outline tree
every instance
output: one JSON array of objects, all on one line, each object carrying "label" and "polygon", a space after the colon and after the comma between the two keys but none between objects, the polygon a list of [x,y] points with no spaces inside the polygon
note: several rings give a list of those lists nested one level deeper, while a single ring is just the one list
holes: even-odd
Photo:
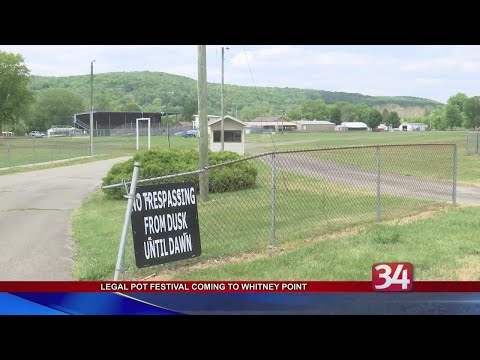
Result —
[{"label": "tree", "polygon": [[428,117],[428,119],[434,129],[439,130],[444,130],[447,128],[447,124],[445,106],[441,106],[436,108],[432,111]]},{"label": "tree", "polygon": [[333,104],[330,109],[330,121],[334,122],[337,125],[341,124],[342,120],[342,116],[341,107],[336,104]]},{"label": "tree", "polygon": [[454,105],[458,108],[460,112],[463,111],[463,106],[465,102],[468,98],[466,94],[462,93],[457,93],[457,94],[450,97],[447,102],[448,105]]},{"label": "tree", "polygon": [[357,107],[353,104],[349,103],[341,103],[342,105],[342,121],[349,122],[357,121],[359,119],[359,115]]},{"label": "tree", "polygon": [[30,71],[24,63],[24,59],[20,54],[16,54],[0,51],[0,132],[4,125],[10,124],[14,125],[23,117],[28,114],[30,104],[34,101],[33,92],[29,89],[30,77]]},{"label": "tree", "polygon": [[126,111],[141,112],[142,110],[140,106],[137,103],[131,102],[126,104],[118,107],[117,108],[118,111]]},{"label": "tree", "polygon": [[301,108],[302,118],[309,120],[323,120],[328,119],[329,115],[328,107],[322,99],[318,99],[316,100],[307,100],[303,101]]},{"label": "tree", "polygon": [[53,125],[66,125],[73,126],[73,114],[80,112],[85,108],[81,97],[65,89],[51,89],[43,91],[39,96],[36,103],[33,108],[32,114],[28,122],[30,129],[41,130],[45,130],[49,128]]},{"label": "tree", "polygon": [[390,112],[387,117],[386,122],[385,122],[387,126],[391,126],[393,128],[398,128],[400,125],[400,118],[397,112]]},{"label": "tree", "polygon": [[446,122],[448,126],[449,126],[451,130],[456,126],[461,126],[462,124],[463,119],[461,111],[456,103],[450,103],[446,105],[445,112]]},{"label": "tree", "polygon": [[142,107],[143,110],[147,112],[157,112],[161,111],[164,107],[162,99],[158,97],[157,97],[153,99],[152,102],[143,106]]},{"label": "tree", "polygon": [[[364,122],[368,122],[368,120],[372,111],[372,107],[371,109],[367,104],[363,103],[360,103],[355,105],[356,107],[356,112],[357,116],[356,120]],[[378,123],[377,127],[379,125]]]},{"label": "tree", "polygon": [[382,110],[383,123],[384,121],[386,124],[387,120],[389,113],[389,112],[386,108]]},{"label": "tree", "polygon": [[367,121],[367,125],[372,129],[376,128],[382,123],[383,119],[382,115],[378,110],[374,109],[373,108],[370,112],[366,121]]},{"label": "tree", "polygon": [[463,111],[465,115],[464,127],[471,128],[475,129],[480,126],[480,97],[476,96],[477,97],[472,97],[465,100],[463,107]]},{"label": "tree", "polygon": [[188,98],[184,103],[182,113],[184,121],[191,121],[193,120],[193,116],[198,113],[198,100],[195,98]]},{"label": "tree", "polygon": [[274,116],[275,114],[274,110],[271,108],[269,108],[268,104],[262,103],[260,104],[256,103],[258,104],[244,106],[240,112],[241,119],[244,121],[250,121],[258,117],[270,116]]},{"label": "tree", "polygon": [[288,120],[301,120],[302,118],[302,114],[301,107],[296,105],[291,106],[287,107],[286,116]]},{"label": "tree", "polygon": [[94,95],[94,110],[101,111],[113,111],[115,108],[111,101],[111,100],[106,94],[102,93]]}]

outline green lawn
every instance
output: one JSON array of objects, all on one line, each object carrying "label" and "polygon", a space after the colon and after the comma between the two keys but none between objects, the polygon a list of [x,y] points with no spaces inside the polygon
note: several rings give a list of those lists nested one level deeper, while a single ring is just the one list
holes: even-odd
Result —
[{"label": "green lawn", "polygon": [[[19,137],[13,138],[0,138],[0,168],[29,164],[39,164],[59,160],[87,156],[90,154],[90,138],[88,137],[68,137],[46,138]],[[94,155],[107,155],[110,157],[115,157],[129,155],[133,155],[136,150],[136,137],[115,137],[96,137],[93,139],[94,145]],[[192,138],[185,138],[178,136],[170,136],[170,146],[173,148],[198,148],[198,139]],[[168,147],[168,140],[166,136],[151,136],[151,147],[157,146]],[[139,142],[139,147],[144,150],[147,146],[147,136],[141,136]]]},{"label": "green lawn", "polygon": [[478,245],[480,230],[480,207],[453,208],[435,217],[401,225],[393,225],[377,224],[369,226],[366,230],[356,235],[322,240],[294,249],[264,256],[257,260],[213,266],[193,271],[176,272],[175,280],[354,280],[371,280],[371,265],[377,262],[411,262],[414,266],[415,280],[480,280],[480,251]]},{"label": "green lawn", "polygon": [[[181,267],[190,264],[263,251],[272,245],[271,173],[267,165],[256,159],[255,164],[259,172],[256,188],[220,194],[211,194],[208,202],[199,202],[198,206],[202,249],[202,255],[198,258],[141,270],[135,267],[133,245],[130,231],[125,262],[126,278],[137,279],[148,273]],[[376,199],[374,191],[361,190],[309,177],[279,171],[276,192],[276,231],[275,244],[280,246],[352,227],[374,223],[376,216]],[[73,236],[77,244],[77,252],[75,276],[81,280],[109,279],[113,274],[126,205],[124,200],[109,200],[98,190],[73,215]],[[390,220],[427,209],[443,207],[436,202],[382,195],[382,220]]]}]

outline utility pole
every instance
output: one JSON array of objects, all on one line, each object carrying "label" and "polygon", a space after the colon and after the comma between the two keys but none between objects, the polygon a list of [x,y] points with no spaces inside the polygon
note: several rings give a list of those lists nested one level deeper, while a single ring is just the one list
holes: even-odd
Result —
[{"label": "utility pole", "polygon": [[[207,79],[206,56],[206,45],[197,45],[198,55],[198,81],[197,85],[198,97],[199,123],[199,168],[204,169],[208,164],[208,130],[207,107]],[[208,201],[208,193],[209,185],[208,172],[203,172],[199,174],[200,197],[202,201]]]},{"label": "utility pole", "polygon": [[[222,59],[221,76],[221,151],[224,151],[224,52],[225,48],[223,46],[222,48],[221,55]],[[230,49],[227,46],[226,50]]]},{"label": "utility pole", "polygon": [[171,92],[167,92],[167,96],[166,111],[166,116],[167,132],[168,146],[170,149],[169,127],[168,116],[168,107],[170,100],[169,94],[170,95],[174,96],[174,92],[172,90]]},{"label": "utility pole", "polygon": [[91,97],[90,102],[91,106],[90,117],[90,155],[93,156],[93,63],[96,61],[92,59],[91,64]]}]

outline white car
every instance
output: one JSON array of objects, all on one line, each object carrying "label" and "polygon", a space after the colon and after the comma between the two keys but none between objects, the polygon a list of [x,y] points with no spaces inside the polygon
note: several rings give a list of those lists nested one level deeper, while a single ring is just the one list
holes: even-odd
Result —
[{"label": "white car", "polygon": [[28,134],[31,136],[37,138],[41,138],[45,137],[45,134],[38,131],[33,131]]}]

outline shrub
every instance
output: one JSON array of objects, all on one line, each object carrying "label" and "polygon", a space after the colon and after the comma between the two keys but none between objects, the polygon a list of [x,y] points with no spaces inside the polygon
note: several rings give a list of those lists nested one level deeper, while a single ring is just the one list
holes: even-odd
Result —
[{"label": "shrub", "polygon": [[[125,162],[114,165],[103,179],[102,186],[120,183],[124,180],[130,181],[132,176],[134,162],[139,162],[142,164],[139,175],[139,179],[144,179],[198,170],[199,156],[198,151],[192,150],[168,149],[155,148],[153,149],[139,152],[131,159]],[[216,193],[239,190],[254,187],[256,182],[257,170],[252,164],[246,161],[218,167],[209,171],[209,193]],[[238,154],[227,151],[222,152],[209,152],[208,157],[208,161],[209,165],[215,165],[241,158]],[[197,174],[172,178],[160,181],[152,181],[141,184],[146,185],[170,182],[177,182],[190,181],[194,182],[197,190],[199,189],[199,176]],[[108,197],[115,199],[122,199],[125,194],[125,190],[122,186],[121,188],[107,189],[104,190]]]}]

